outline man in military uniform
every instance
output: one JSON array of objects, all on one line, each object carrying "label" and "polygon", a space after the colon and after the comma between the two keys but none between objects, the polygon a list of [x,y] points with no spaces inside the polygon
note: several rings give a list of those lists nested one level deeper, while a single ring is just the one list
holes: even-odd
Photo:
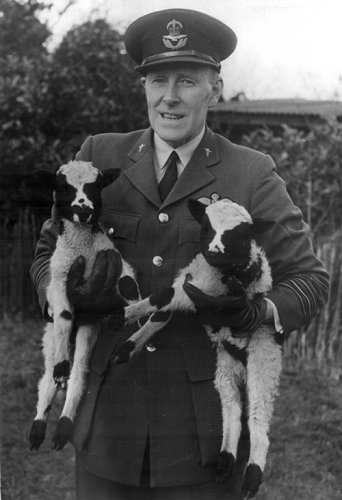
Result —
[{"label": "man in military uniform", "polygon": [[[141,293],[144,297],[156,289],[171,285],[177,270],[187,265],[199,250],[199,226],[187,211],[187,198],[206,198],[209,203],[225,196],[244,206],[253,216],[275,221],[273,229],[266,234],[263,243],[273,270],[274,288],[260,304],[248,303],[244,312],[222,308],[220,319],[251,335],[260,321],[273,324],[279,335],[285,336],[314,317],[327,299],[328,277],[321,263],[313,254],[308,227],[303,221],[301,212],[292,202],[271,158],[259,152],[235,145],[206,126],[207,111],[217,104],[222,92],[220,62],[234,51],[237,41],[234,32],[220,21],[198,12],[182,9],[172,9],[149,14],[138,19],[128,28],[125,41],[127,53],[136,62],[146,93],[150,128],[125,134],[111,133],[88,137],[76,158],[92,162],[96,168],[121,167],[122,173],[118,180],[104,191],[102,223],[125,258],[136,270]],[[215,354],[198,318],[175,313],[169,324],[129,364],[115,365],[109,358],[124,333],[105,328],[98,340],[92,357],[87,390],[78,412],[73,440],[77,451],[77,499],[82,500],[136,499],[241,499],[241,480],[248,449],[248,436],[241,437],[235,475],[228,484],[215,484],[216,466],[220,449],[222,425],[219,397],[214,388]],[[53,211],[55,217],[44,224],[32,269],[32,275],[43,311],[46,306],[45,292],[49,277],[48,262],[55,245],[58,217]],[[96,307],[107,290],[105,286],[90,291],[94,300],[77,295],[77,285],[72,281],[76,318],[83,299],[90,314],[97,314]],[[106,282],[107,263],[101,260],[97,270]],[[195,302],[199,291],[187,289]]]}]

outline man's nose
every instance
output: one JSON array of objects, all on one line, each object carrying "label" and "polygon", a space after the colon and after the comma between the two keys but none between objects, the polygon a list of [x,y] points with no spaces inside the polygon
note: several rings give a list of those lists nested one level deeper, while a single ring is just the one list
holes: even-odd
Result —
[{"label": "man's nose", "polygon": [[165,93],[163,97],[163,99],[168,105],[173,104],[179,101],[179,97],[177,91],[176,85],[172,83],[170,83],[165,91]]}]

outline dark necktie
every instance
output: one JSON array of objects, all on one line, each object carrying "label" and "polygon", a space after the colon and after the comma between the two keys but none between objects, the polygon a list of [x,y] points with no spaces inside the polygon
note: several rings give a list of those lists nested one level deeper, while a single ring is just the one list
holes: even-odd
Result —
[{"label": "dark necktie", "polygon": [[174,185],[176,183],[178,175],[177,166],[177,162],[179,161],[179,157],[176,151],[173,151],[170,155],[166,163],[166,166],[164,167],[166,170],[164,175],[158,186],[158,190],[160,195],[161,201],[163,202]]}]

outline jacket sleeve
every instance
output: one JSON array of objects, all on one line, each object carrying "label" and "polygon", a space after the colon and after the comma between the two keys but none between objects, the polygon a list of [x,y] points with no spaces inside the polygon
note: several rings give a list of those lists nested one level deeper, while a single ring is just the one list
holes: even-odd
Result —
[{"label": "jacket sleeve", "polygon": [[251,190],[250,197],[251,202],[250,211],[253,217],[268,219],[276,222],[274,228],[268,232],[263,243],[272,268],[273,280],[273,289],[267,296],[276,305],[285,335],[306,324],[319,313],[323,305],[327,302],[329,289],[329,276],[322,263],[314,254],[309,227],[304,221],[302,213],[299,208],[294,205],[286,189],[285,182],[277,175],[273,160],[268,156],[264,156],[257,167],[250,169]]},{"label": "jacket sleeve", "polygon": [[[50,281],[50,259],[55,249],[59,226],[57,214],[54,205],[52,208],[52,217],[43,224],[38,242],[36,248],[34,259],[30,270],[31,278],[36,289],[38,296],[39,303],[43,315],[46,320],[51,320],[47,313],[47,306],[46,293],[47,287]],[[88,137],[81,146],[81,150],[76,155],[76,160],[90,161],[92,152],[92,138]]]},{"label": "jacket sleeve", "polygon": [[40,237],[37,244],[34,259],[30,270],[31,278],[36,289],[38,296],[39,303],[43,315],[46,320],[51,320],[47,313],[47,307],[46,292],[50,279],[50,259],[55,249],[58,232],[58,222],[52,219],[48,219],[43,225],[41,230]]}]

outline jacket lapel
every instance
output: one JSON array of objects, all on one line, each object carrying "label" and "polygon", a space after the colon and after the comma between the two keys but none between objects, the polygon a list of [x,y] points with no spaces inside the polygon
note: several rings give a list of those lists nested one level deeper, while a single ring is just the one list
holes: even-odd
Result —
[{"label": "jacket lapel", "polygon": [[215,180],[215,176],[210,171],[209,167],[219,162],[220,160],[217,149],[216,139],[212,131],[207,128],[203,138],[177,182],[162,205],[164,207],[178,201],[183,198],[187,198],[190,194],[207,185]]},{"label": "jacket lapel", "polygon": [[128,156],[129,165],[123,172],[136,189],[137,189],[156,206],[160,206],[161,201],[160,201],[154,168],[152,134],[152,129],[150,128],[145,130],[140,138],[129,153]]},{"label": "jacket lapel", "polygon": [[217,149],[216,139],[213,132],[207,128],[203,138],[183,172],[162,205],[159,195],[154,168],[152,134],[152,128],[145,130],[128,155],[128,166],[123,172],[132,184],[152,203],[158,207],[165,207],[182,199],[187,197],[192,193],[214,181],[215,177],[207,167],[217,164],[220,160]]}]

